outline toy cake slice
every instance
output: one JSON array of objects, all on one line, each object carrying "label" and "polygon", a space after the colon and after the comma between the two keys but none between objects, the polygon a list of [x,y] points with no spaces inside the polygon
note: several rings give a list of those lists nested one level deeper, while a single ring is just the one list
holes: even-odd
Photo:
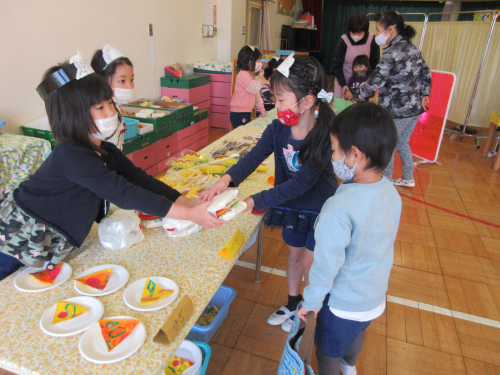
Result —
[{"label": "toy cake slice", "polygon": [[104,320],[99,320],[99,324],[101,329],[102,335],[105,341],[108,352],[110,351],[120,344],[127,336],[131,334],[134,329],[140,321],[133,319],[108,319]]},{"label": "toy cake slice", "polygon": [[60,263],[52,269],[50,270],[45,270],[41,272],[31,273],[29,274],[31,275],[36,279],[41,282],[48,285],[52,285],[55,280],[59,274],[61,270],[63,263]]},{"label": "toy cake slice", "polygon": [[69,320],[76,317],[89,311],[89,309],[85,307],[73,303],[62,301],[58,301],[57,304],[56,310],[52,324],[55,324],[60,322]]},{"label": "toy cake slice", "polygon": [[163,289],[157,285],[151,280],[147,278],[145,285],[140,302],[140,305],[147,305],[152,304],[164,298],[173,294],[175,292],[172,290],[167,290]]},{"label": "toy cake slice", "polygon": [[76,279],[79,282],[101,291],[105,289],[109,280],[111,273],[111,268],[99,271],[93,273]]}]

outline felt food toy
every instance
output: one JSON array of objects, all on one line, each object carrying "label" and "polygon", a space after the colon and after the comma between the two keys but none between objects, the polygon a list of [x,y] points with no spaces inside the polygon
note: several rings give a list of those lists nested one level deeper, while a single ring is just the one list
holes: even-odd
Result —
[{"label": "felt food toy", "polygon": [[259,172],[263,172],[268,170],[268,166],[264,164],[260,164],[257,168],[258,173]]},{"label": "felt food toy", "polygon": [[146,101],[139,104],[141,105],[139,106],[144,107],[148,107],[154,105],[154,101]]},{"label": "felt food toy", "polygon": [[57,304],[56,310],[52,324],[60,323],[58,322],[69,320],[89,311],[89,309],[79,305],[68,302],[58,301]]},{"label": "felt food toy", "polygon": [[220,160],[220,163],[226,167],[229,167],[237,163],[237,161],[236,159],[232,157],[218,156],[219,157],[214,157],[215,160]]},{"label": "felt food toy", "polygon": [[52,285],[55,280],[59,274],[64,263],[60,263],[52,269],[50,270],[45,270],[41,272],[31,273],[29,274],[31,275],[36,279],[41,282],[48,285]]},{"label": "felt food toy", "polygon": [[147,278],[140,302],[140,305],[147,305],[152,304],[174,293],[174,290],[166,290],[161,288],[148,278]]},{"label": "felt food toy", "polygon": [[200,171],[197,169],[186,169],[182,170],[177,173],[179,177],[185,178],[196,177],[201,175],[201,171]]},{"label": "felt food toy", "polygon": [[206,155],[199,154],[195,152],[190,152],[185,154],[184,153],[183,159],[190,160],[192,160],[195,164],[206,163],[209,161],[208,157],[204,156]]},{"label": "felt food toy", "polygon": [[133,330],[137,325],[141,321],[133,319],[108,319],[106,320],[99,320],[99,324],[101,328],[102,335],[105,341],[108,351],[109,352],[121,343],[127,336],[131,334]]},{"label": "felt food toy", "polygon": [[176,169],[185,169],[194,168],[195,164],[190,160],[178,159],[172,163],[172,167],[173,167]]},{"label": "felt food toy", "polygon": [[270,176],[269,176],[267,180],[268,183],[272,185],[274,185],[275,181],[275,179],[274,175]]},{"label": "felt food toy", "polygon": [[223,174],[226,170],[226,168],[221,164],[208,164],[210,165],[200,166],[199,169],[200,171],[205,174]]},{"label": "felt food toy", "polygon": [[85,276],[75,279],[79,282],[99,290],[104,290],[109,280],[111,272],[111,269],[107,269],[105,270],[101,270]]},{"label": "felt food toy", "polygon": [[234,218],[244,211],[247,207],[246,203],[241,200],[241,196],[237,188],[228,188],[222,193],[214,197],[212,203],[207,207],[207,211],[215,217],[225,221],[228,221]]},{"label": "felt food toy", "polygon": [[198,319],[196,323],[197,325],[204,326],[208,326],[213,320],[219,311],[220,310],[217,306],[213,305],[215,306],[207,306],[202,314]]},{"label": "felt food toy", "polygon": [[188,369],[192,366],[194,365],[194,363],[186,359],[181,358],[174,355],[173,355],[171,359],[167,365],[164,372],[165,375],[178,375],[182,374]]}]

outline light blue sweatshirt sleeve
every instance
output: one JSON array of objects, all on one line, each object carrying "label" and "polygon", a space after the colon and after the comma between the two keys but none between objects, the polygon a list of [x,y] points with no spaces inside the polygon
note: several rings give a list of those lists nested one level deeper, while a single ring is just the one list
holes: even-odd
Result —
[{"label": "light blue sweatshirt sleeve", "polygon": [[310,283],[304,290],[304,300],[303,307],[310,311],[321,309],[325,296],[329,293],[333,286],[334,280],[337,275],[340,268],[344,263],[346,258],[345,250],[351,240],[352,227],[331,212],[322,212],[319,217],[315,229],[315,237],[316,243],[314,251],[314,261],[310,271],[309,279]]}]

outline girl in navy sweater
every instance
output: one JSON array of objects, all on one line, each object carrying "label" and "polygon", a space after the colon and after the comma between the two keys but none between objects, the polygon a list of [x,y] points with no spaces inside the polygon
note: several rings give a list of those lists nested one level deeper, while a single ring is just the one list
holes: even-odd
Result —
[{"label": "girl in navy sweater", "polygon": [[268,323],[272,325],[281,324],[284,331],[289,331],[293,323],[293,317],[302,298],[300,294],[300,284],[304,274],[306,286],[309,282],[309,270],[312,264],[315,244],[313,225],[325,201],[334,194],[338,186],[330,159],[332,155],[329,133],[329,128],[334,119],[334,114],[326,102],[328,96],[324,90],[327,85],[326,75],[322,67],[315,59],[308,56],[296,56],[290,55],[278,68],[271,78],[271,85],[277,99],[278,120],[274,120],[266,129],[256,146],[241,160],[234,166],[208,191],[200,196],[204,199],[212,199],[214,195],[223,192],[231,182],[237,185],[244,181],[264,160],[274,152],[275,156],[275,188],[261,192],[245,199],[248,209],[260,210],[270,208],[265,220],[267,225],[283,227],[282,237],[290,248],[287,263],[288,303],[270,316]]},{"label": "girl in navy sweater", "polygon": [[106,214],[110,202],[124,209],[140,211],[153,216],[191,220],[205,227],[219,227],[223,222],[214,218],[206,210],[207,204],[198,204],[182,196],[178,192],[150,176],[131,162],[114,144],[105,141],[117,131],[122,119],[112,99],[113,93],[105,79],[95,73],[79,52],[70,61],[51,68],[46,72],[37,91],[44,100],[53,135],[59,142],[51,154],[37,171],[13,191],[8,190],[0,191],[0,280],[10,275],[23,265],[39,268],[52,269],[83,243],[95,221],[99,222]]}]

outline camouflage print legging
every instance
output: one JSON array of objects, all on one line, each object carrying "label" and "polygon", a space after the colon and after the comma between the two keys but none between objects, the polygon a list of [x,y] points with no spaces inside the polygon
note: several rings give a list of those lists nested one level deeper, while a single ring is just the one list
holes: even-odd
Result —
[{"label": "camouflage print legging", "polygon": [[9,190],[4,190],[0,192],[0,252],[12,256],[17,259],[25,265],[32,267],[39,268],[45,267],[49,269],[63,261],[76,247],[70,244],[63,235],[59,233],[54,229],[42,223],[38,223],[35,219],[26,214],[16,203],[13,197],[13,191]]}]

